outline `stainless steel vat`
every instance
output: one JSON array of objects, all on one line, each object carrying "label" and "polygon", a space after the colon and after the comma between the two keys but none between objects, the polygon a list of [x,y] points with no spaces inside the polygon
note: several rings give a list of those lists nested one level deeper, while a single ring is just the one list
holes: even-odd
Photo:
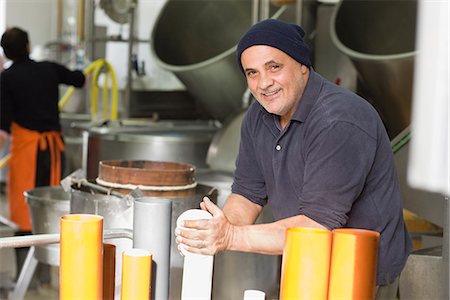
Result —
[{"label": "stainless steel vat", "polygon": [[[246,87],[246,83],[241,72],[237,67],[235,51],[236,45],[241,35],[252,25],[252,0],[228,0],[214,1],[192,0],[183,0],[181,1],[167,1],[160,14],[153,29],[151,39],[151,50],[157,64],[164,69],[171,71],[184,83],[187,89],[213,118],[223,121],[234,112],[239,111],[242,107],[242,97]],[[273,18],[277,18],[285,11],[286,7],[277,8],[272,6],[269,13]]]},{"label": "stainless steel vat", "polygon": [[412,85],[415,50],[415,38],[417,1],[413,0],[408,1],[400,0],[387,1],[369,0],[365,1],[355,0],[341,0],[332,16],[330,33],[332,40],[338,49],[349,57],[357,70],[361,86],[359,92],[371,101],[378,110],[387,128],[390,138],[394,137],[409,125],[411,117],[411,105]]},{"label": "stainless steel vat", "polygon": [[[70,211],[70,193],[65,191],[60,187],[45,186],[47,187],[38,187],[25,192],[26,201],[29,207],[32,224],[32,233],[35,234],[60,233],[60,217],[69,213]],[[59,244],[50,244],[52,245],[36,246],[35,251],[35,258],[40,262],[55,266],[59,266],[60,261],[59,260],[60,257]]]},{"label": "stainless steel vat", "polygon": [[206,168],[206,156],[210,142],[219,125],[213,122],[179,121],[162,121],[142,126],[131,125],[125,126],[102,126],[90,128],[83,132],[83,168],[86,172],[88,178],[92,179],[97,177],[98,173],[98,163],[103,160],[141,160],[166,161],[193,164],[197,169]]}]

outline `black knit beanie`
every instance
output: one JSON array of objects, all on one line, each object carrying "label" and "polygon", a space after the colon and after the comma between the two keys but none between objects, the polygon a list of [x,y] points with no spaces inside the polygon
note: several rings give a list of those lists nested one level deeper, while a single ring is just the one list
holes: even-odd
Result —
[{"label": "black knit beanie", "polygon": [[278,49],[284,52],[303,65],[311,66],[309,55],[310,50],[308,45],[304,42],[303,38],[305,34],[304,30],[299,25],[284,22],[279,20],[271,19],[267,19],[252,26],[241,38],[237,46],[237,56],[238,64],[242,72],[244,72],[241,62],[241,56],[243,51],[248,48],[255,45],[267,45]]}]

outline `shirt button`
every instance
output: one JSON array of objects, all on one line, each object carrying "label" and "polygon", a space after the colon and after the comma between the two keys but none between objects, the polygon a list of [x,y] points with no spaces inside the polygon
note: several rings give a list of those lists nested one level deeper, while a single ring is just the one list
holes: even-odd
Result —
[{"label": "shirt button", "polygon": [[277,151],[281,150],[281,145],[276,145],[276,149]]}]

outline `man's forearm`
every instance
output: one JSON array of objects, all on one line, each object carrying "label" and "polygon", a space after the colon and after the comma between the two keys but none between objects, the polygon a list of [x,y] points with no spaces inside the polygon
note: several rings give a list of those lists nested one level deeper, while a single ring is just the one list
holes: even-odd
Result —
[{"label": "man's forearm", "polygon": [[261,212],[263,207],[253,203],[244,197],[236,194],[231,194],[228,198],[223,208],[223,211],[229,222],[234,225],[249,225],[254,223]]},{"label": "man's forearm", "polygon": [[277,255],[282,255],[285,243],[286,231],[288,228],[299,227],[325,228],[325,227],[305,216],[301,215],[271,223],[250,225],[233,225],[232,237],[228,250],[248,252],[253,252],[262,254]]}]

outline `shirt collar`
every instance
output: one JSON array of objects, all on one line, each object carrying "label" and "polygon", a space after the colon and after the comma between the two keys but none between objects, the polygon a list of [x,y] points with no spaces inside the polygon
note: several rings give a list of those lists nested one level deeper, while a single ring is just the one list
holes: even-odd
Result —
[{"label": "shirt collar", "polygon": [[323,78],[311,68],[308,80],[305,89],[297,107],[291,119],[297,121],[304,122],[307,118],[318,97],[321,88],[323,83]]}]

